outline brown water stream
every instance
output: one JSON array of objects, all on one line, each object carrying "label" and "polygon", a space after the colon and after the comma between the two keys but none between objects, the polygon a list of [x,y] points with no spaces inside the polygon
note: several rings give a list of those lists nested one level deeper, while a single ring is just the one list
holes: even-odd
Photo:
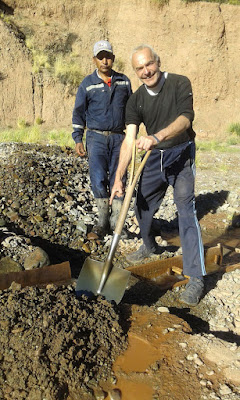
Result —
[{"label": "brown water stream", "polygon": [[[200,398],[202,389],[196,374],[195,368],[183,368],[183,355],[179,342],[187,343],[191,329],[186,322],[173,315],[166,313],[157,313],[146,307],[141,308],[137,306],[133,306],[131,322],[131,327],[128,335],[129,341],[128,349],[117,359],[113,367],[117,380],[116,388],[120,389],[121,395],[121,400],[151,400],[155,399],[168,400],[195,400]],[[215,246],[220,242],[223,247],[223,265],[227,266],[235,263],[239,263],[239,253],[235,253],[235,249],[240,247],[240,229],[236,229],[219,235],[207,232],[203,233],[203,241],[205,246]],[[179,236],[174,237],[166,237],[169,244],[180,246]],[[107,400],[112,400],[108,395]]]},{"label": "brown water stream", "polygon": [[[141,310],[138,306],[133,306],[132,323],[129,334],[129,345],[125,353],[119,356],[113,367],[117,380],[116,388],[120,389],[122,395],[121,400],[136,400],[169,399],[173,400],[186,399],[190,399],[194,400],[199,398],[200,388],[194,372],[183,372],[179,361],[182,357],[181,350],[178,343],[185,340],[191,330],[185,321],[173,315],[166,313],[156,313],[149,309]],[[191,376],[191,384],[188,383],[189,376]],[[109,395],[106,400],[111,400]]]}]

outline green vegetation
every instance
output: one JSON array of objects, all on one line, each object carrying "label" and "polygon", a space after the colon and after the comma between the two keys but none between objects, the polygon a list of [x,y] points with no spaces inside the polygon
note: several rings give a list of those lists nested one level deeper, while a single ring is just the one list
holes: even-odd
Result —
[{"label": "green vegetation", "polygon": [[[240,5],[240,0],[181,0],[186,3],[202,2],[206,2],[222,4],[224,3],[227,4],[236,5]],[[169,3],[169,0],[152,0],[152,2],[154,2],[158,4],[159,6],[163,6]]]},{"label": "green vegetation", "polygon": [[78,87],[84,77],[84,75],[81,71],[79,65],[73,60],[67,61],[63,56],[59,56],[55,61],[54,66],[54,76],[60,80],[63,84],[68,84],[72,86],[73,87]]},{"label": "green vegetation", "polygon": [[208,2],[221,4],[225,3],[226,4],[236,5],[240,5],[240,0],[181,0],[184,1],[187,3],[196,2]]},{"label": "green vegetation", "polygon": [[10,20],[9,16],[5,15],[2,11],[0,14],[0,19],[8,25],[12,24],[11,23],[11,18]]},{"label": "green vegetation", "polygon": [[71,131],[61,130],[59,131],[55,130],[51,130],[47,131],[43,129],[39,126],[25,126],[27,125],[14,129],[10,128],[8,129],[4,129],[0,131],[0,142],[35,143],[46,145],[46,144],[63,146],[74,148],[74,142],[71,135]]},{"label": "green vegetation", "polygon": [[224,139],[221,138],[217,140],[213,140],[209,141],[207,140],[201,141],[197,140],[196,142],[196,146],[197,150],[206,151],[210,151],[227,152],[225,151],[234,152],[240,152],[240,123],[232,123],[227,129],[228,134],[230,135],[226,135]]},{"label": "green vegetation", "polygon": [[[36,126],[29,126],[23,118],[18,121],[18,128],[16,129],[13,128],[3,129],[0,130],[0,142],[16,142],[33,143],[57,145],[62,146],[66,146],[74,148],[74,142],[71,135],[71,131],[61,130],[47,130],[41,126],[43,122],[41,118],[37,117],[35,122]],[[228,152],[240,152],[240,134],[238,133],[231,132],[229,137],[225,141],[221,140],[196,140],[196,147],[198,151]],[[231,126],[237,125],[239,128],[239,124],[232,124]]]},{"label": "green vegetation", "polygon": [[226,142],[216,141],[218,140],[205,141],[197,140],[196,143],[196,149],[200,151],[205,151],[228,152],[240,152],[240,140],[234,140],[236,141],[227,140]]},{"label": "green vegetation", "polygon": [[50,73],[51,76],[58,80],[65,85],[69,85],[74,88],[78,87],[84,77],[84,75],[81,71],[79,64],[75,60],[73,54],[63,55],[64,54],[59,55],[55,54],[51,51],[41,51],[36,49],[34,41],[32,37],[28,37],[25,42],[27,48],[31,51],[33,62],[33,73],[38,74],[46,70]]},{"label": "green vegetation", "polygon": [[233,123],[229,126],[228,130],[231,134],[238,135],[236,136],[240,137],[240,123]]},{"label": "green vegetation", "polygon": [[167,4],[169,4],[169,0],[151,0],[152,2],[157,3],[158,6],[162,7]]},{"label": "green vegetation", "polygon": [[40,116],[38,116],[35,121],[36,125],[40,125],[44,122]]},{"label": "green vegetation", "polygon": [[17,121],[17,125],[19,129],[23,129],[27,127],[28,125],[28,124],[24,119],[20,119]]},{"label": "green vegetation", "polygon": [[[25,41],[25,45],[32,55],[32,72],[37,75],[42,73],[43,71],[47,71],[53,78],[62,82],[63,84],[68,85],[72,88],[77,88],[83,79],[84,75],[81,70],[80,66],[74,55],[69,49],[70,43],[74,38],[69,34],[65,43],[55,48],[57,49],[47,48],[43,50],[38,49],[31,32],[26,35],[19,30],[10,17],[5,15],[4,13],[0,13],[0,18],[9,28],[18,37]],[[0,80],[4,80],[4,76],[1,73]]]}]

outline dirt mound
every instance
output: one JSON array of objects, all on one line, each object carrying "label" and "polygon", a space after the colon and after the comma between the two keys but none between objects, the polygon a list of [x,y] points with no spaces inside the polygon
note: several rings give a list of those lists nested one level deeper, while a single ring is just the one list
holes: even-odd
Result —
[{"label": "dirt mound", "polygon": [[84,296],[77,300],[73,286],[59,287],[50,284],[47,289],[31,288],[20,289],[17,284],[13,284],[11,289],[1,292],[0,301],[0,339],[1,347],[0,360],[1,364],[0,381],[0,399],[10,399],[39,400],[45,398],[53,400],[62,400],[72,396],[72,398],[91,399],[91,395],[102,380],[109,378],[112,364],[116,357],[127,346],[126,337],[119,323],[119,315],[113,305],[100,298],[91,300]]},{"label": "dirt mound", "polygon": [[[132,275],[121,304],[115,307],[99,297],[96,301],[84,298],[76,299],[73,284],[60,287],[50,285],[45,288],[20,288],[14,284],[9,290],[0,291],[0,400],[94,400],[133,400],[157,400],[161,399],[182,400],[237,400],[239,396],[239,335],[240,323],[239,294],[240,278],[239,269],[223,275],[219,273],[206,277],[206,293],[198,306],[190,310],[178,302],[179,295],[183,287],[164,291],[156,283],[138,279]],[[89,241],[86,232],[93,224],[97,216],[90,188],[87,160],[80,161],[71,149],[52,146],[13,144],[0,144],[0,261],[12,261],[24,270],[26,253],[39,244],[48,253],[53,264],[68,260],[72,269],[72,278],[77,278],[84,259],[90,252],[92,257],[105,261],[112,237],[108,236],[104,241]],[[232,213],[239,217],[239,153],[207,153],[201,152],[196,184],[198,214],[207,246],[223,243],[225,247],[223,266],[240,263],[239,245],[240,229],[231,225]],[[169,191],[157,214],[167,228],[163,233],[165,252],[171,257],[180,251],[178,238],[173,193]],[[128,212],[127,227],[133,228],[130,239],[120,242],[113,265],[124,267],[124,256],[142,243],[139,234],[135,231],[133,201]],[[113,387],[116,395],[121,392],[119,397],[110,397],[109,392]]]}]

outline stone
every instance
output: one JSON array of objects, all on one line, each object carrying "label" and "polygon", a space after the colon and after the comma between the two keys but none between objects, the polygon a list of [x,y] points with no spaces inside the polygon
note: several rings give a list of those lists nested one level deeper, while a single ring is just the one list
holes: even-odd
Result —
[{"label": "stone", "polygon": [[179,343],[179,346],[183,348],[184,349],[188,348],[187,347],[187,343],[183,342],[184,343]]},{"label": "stone", "polygon": [[87,231],[87,226],[84,222],[80,220],[81,221],[77,221],[76,225],[76,229],[80,231],[83,235],[86,235]]},{"label": "stone", "polygon": [[0,219],[0,227],[4,227],[6,224],[6,223],[5,219],[1,218]]},{"label": "stone", "polygon": [[166,307],[158,307],[157,310],[161,313],[169,313],[169,309]]},{"label": "stone", "polygon": [[37,268],[40,268],[45,266],[50,265],[50,261],[48,255],[44,250],[39,247],[36,247],[34,251],[27,256],[24,261],[24,268],[25,270],[29,270]]},{"label": "stone", "polygon": [[10,290],[13,292],[21,290],[21,284],[17,283],[18,282],[13,281],[10,286],[9,289]]},{"label": "stone", "polygon": [[11,272],[18,272],[22,270],[22,269],[19,263],[15,261],[11,258],[8,256],[1,258],[0,263],[0,274],[3,273],[5,274]]},{"label": "stone", "polygon": [[88,244],[85,243],[82,247],[83,250],[87,253],[91,253],[91,251],[88,245]]},{"label": "stone", "polygon": [[109,395],[109,399],[112,400],[120,400],[122,399],[122,395],[120,389],[116,389],[118,388],[112,390],[108,393]]},{"label": "stone", "polygon": [[221,385],[219,391],[220,394],[223,395],[228,395],[232,393],[232,391],[228,385],[224,384],[225,385]]}]

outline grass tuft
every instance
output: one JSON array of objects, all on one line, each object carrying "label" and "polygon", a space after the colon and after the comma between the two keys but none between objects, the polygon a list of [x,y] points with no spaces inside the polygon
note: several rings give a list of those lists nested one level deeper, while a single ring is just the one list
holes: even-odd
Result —
[{"label": "grass tuft", "polygon": [[229,129],[228,127],[228,132],[237,136],[240,137],[240,123],[234,123],[230,124]]},{"label": "grass tuft", "polygon": [[59,79],[63,84],[68,84],[74,87],[77,87],[82,81],[84,77],[83,73],[81,71],[79,64],[72,60],[68,61],[68,62],[61,56],[56,59],[54,66],[54,73],[55,77]]},{"label": "grass tuft", "polygon": [[19,129],[23,129],[27,127],[29,125],[24,119],[20,119],[17,121],[17,125]]},{"label": "grass tuft", "polygon": [[206,2],[214,3],[223,4],[223,3],[231,5],[240,5],[240,0],[181,0],[184,1],[186,3],[203,2],[203,1]]},{"label": "grass tuft", "polygon": [[74,148],[75,145],[70,132],[63,130],[58,131],[56,130],[45,130],[40,126],[27,126],[16,129],[11,128],[7,129],[0,130],[0,142],[35,143],[45,145],[47,144],[63,146]]}]

